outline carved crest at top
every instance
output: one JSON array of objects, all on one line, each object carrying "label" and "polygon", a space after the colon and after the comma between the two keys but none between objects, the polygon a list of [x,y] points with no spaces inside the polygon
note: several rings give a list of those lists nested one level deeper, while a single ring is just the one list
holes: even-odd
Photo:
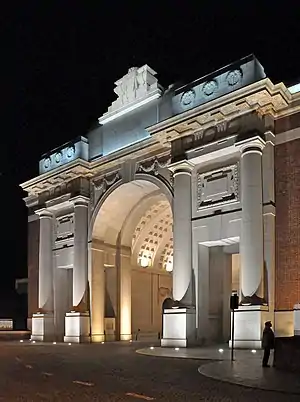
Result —
[{"label": "carved crest at top", "polygon": [[161,89],[156,78],[155,79],[156,72],[147,65],[140,67],[133,67],[129,69],[127,74],[115,82],[116,86],[114,90],[118,97],[107,110],[109,111],[99,118],[99,122],[102,124],[112,120],[125,112],[146,103],[151,100],[159,97],[161,93]]}]

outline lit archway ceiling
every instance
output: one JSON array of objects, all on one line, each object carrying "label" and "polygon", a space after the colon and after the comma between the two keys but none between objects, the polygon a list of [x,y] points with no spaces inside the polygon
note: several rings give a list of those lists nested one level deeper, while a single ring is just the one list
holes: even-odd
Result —
[{"label": "lit archway ceiling", "polygon": [[155,184],[146,181],[140,180],[122,185],[111,193],[101,207],[94,224],[93,233],[93,238],[96,238],[108,244],[115,245],[118,236],[121,232],[122,246],[131,247],[132,265],[137,265],[145,267],[150,267],[172,271],[173,259],[173,238],[172,227],[173,223],[171,206],[169,202]]},{"label": "lit archway ceiling", "polygon": [[[93,229],[93,237],[113,245],[116,243],[117,236],[123,229],[126,220],[130,217],[131,213],[138,204],[141,203],[144,198],[156,194],[157,188],[153,183],[140,180],[121,185],[110,194],[101,207],[96,218]],[[131,245],[129,241],[129,246]]]},{"label": "lit archway ceiling", "polygon": [[151,206],[141,218],[132,236],[132,260],[137,262],[137,264],[143,267],[153,267],[172,271],[173,259],[173,238],[172,227],[173,223],[171,207],[167,200],[163,200]]}]

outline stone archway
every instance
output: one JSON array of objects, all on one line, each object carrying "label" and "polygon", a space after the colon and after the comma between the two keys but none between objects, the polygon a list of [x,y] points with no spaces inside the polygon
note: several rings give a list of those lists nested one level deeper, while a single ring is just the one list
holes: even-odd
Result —
[{"label": "stone archway", "polygon": [[107,195],[100,200],[91,219],[91,225],[89,230],[91,249],[90,272],[89,276],[90,290],[91,332],[93,342],[112,339],[128,340],[138,332],[154,336],[161,332],[161,298],[166,296],[161,294],[164,288],[166,295],[171,294],[172,280],[173,245],[172,228],[173,223],[171,206],[172,196],[168,188],[155,177],[150,180],[145,179],[143,174],[138,179],[127,183],[120,183]]}]

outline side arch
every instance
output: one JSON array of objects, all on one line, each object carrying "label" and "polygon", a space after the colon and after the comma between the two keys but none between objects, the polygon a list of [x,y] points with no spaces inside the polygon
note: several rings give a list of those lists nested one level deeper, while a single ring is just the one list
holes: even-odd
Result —
[{"label": "side arch", "polygon": [[94,225],[98,214],[101,208],[104,203],[113,192],[123,185],[131,182],[140,181],[144,181],[149,182],[157,186],[160,191],[165,195],[169,202],[173,212],[173,193],[171,185],[165,180],[163,178],[144,173],[135,173],[135,179],[129,182],[126,182],[122,179],[119,180],[110,187],[99,199],[93,210],[92,214],[89,221],[88,234],[88,241],[90,242],[92,241],[92,237]]}]

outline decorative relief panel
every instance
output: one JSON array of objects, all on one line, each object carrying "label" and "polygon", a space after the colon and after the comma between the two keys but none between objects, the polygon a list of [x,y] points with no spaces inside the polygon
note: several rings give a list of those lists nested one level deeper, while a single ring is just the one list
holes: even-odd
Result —
[{"label": "decorative relief panel", "polygon": [[120,172],[119,170],[117,171],[111,172],[101,177],[91,180],[90,184],[91,188],[90,187],[91,201],[91,207],[93,210],[99,200],[105,193],[109,188],[119,181],[122,177]]},{"label": "decorative relief panel", "polygon": [[159,175],[159,170],[165,168],[170,164],[171,160],[169,155],[161,157],[156,157],[156,156],[152,158],[138,163],[136,172],[137,171],[138,172],[151,173],[149,174]]},{"label": "decorative relief panel", "polygon": [[197,209],[198,211],[202,209],[224,204],[231,202],[235,202],[239,200],[239,175],[238,164],[230,166],[206,173],[197,173]]},{"label": "decorative relief panel", "polygon": [[56,225],[56,241],[60,241],[72,238],[74,234],[74,213],[69,215],[57,218]]}]

